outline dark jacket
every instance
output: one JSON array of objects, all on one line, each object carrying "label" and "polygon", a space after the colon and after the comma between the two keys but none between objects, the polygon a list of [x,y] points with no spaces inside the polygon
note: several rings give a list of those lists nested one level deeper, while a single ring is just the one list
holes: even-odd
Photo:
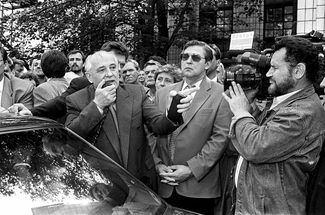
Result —
[{"label": "dark jacket", "polygon": [[86,78],[82,77],[78,78],[76,78],[72,80],[69,86],[66,91],[61,94],[61,96],[58,96],[39,106],[35,107],[30,110],[32,112],[33,116],[45,117],[56,120],[57,119],[65,116],[66,114],[66,97],[71,94],[82,89],[91,84]]},{"label": "dark jacket", "polygon": [[321,215],[325,214],[325,203],[324,205],[325,197],[325,149],[323,144],[322,150],[320,154],[320,158],[318,163],[315,169],[311,174],[308,186],[307,205],[307,214],[312,215]]},{"label": "dark jacket", "polygon": [[177,128],[167,118],[164,112],[159,111],[157,107],[149,101],[142,86],[138,85],[126,85],[117,87],[116,98],[116,112],[119,130],[119,134],[117,134],[113,116],[109,113],[105,117],[99,111],[96,105],[93,101],[95,94],[95,87],[91,85],[67,97],[67,110],[68,114],[66,123],[67,127],[95,145],[99,149],[126,169],[135,176],[140,179],[146,174],[146,170],[150,169],[154,169],[154,164],[152,159],[147,159],[146,153],[149,147],[147,143],[146,135],[144,129],[144,123],[156,133],[167,134],[172,132]]}]

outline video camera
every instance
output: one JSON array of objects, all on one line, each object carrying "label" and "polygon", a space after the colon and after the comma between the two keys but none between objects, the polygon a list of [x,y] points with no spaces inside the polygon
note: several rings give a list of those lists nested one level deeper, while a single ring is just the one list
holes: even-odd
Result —
[{"label": "video camera", "polygon": [[242,86],[243,90],[258,89],[257,99],[264,100],[270,97],[268,93],[269,79],[265,76],[270,67],[270,61],[271,57],[268,55],[274,51],[271,49],[267,49],[260,53],[256,53],[256,51],[247,49],[249,50],[229,50],[221,61],[225,65],[226,69],[224,76],[224,89],[227,90],[231,86],[231,82],[234,81]]}]

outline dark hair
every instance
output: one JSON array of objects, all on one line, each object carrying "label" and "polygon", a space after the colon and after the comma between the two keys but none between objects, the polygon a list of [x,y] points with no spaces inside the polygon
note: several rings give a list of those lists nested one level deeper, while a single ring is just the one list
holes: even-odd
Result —
[{"label": "dark hair", "polygon": [[209,44],[209,45],[214,51],[215,52],[214,55],[216,59],[217,60],[221,58],[221,52],[218,46],[214,44]]},{"label": "dark hair", "polygon": [[179,73],[179,68],[177,66],[169,64],[165,64],[167,65],[164,65],[158,68],[158,69],[155,74],[155,80],[156,80],[158,75],[162,73],[166,73],[171,75],[174,81],[174,83],[178,82],[182,80],[182,76],[180,72]]},{"label": "dark hair", "polygon": [[39,81],[37,75],[31,72],[26,72],[28,73],[23,73],[20,77],[21,79],[25,79],[34,80],[36,84],[37,87],[39,85]]},{"label": "dark hair", "polygon": [[49,78],[61,78],[65,75],[66,69],[68,66],[68,60],[66,56],[61,52],[57,50],[51,50],[44,53],[41,58],[41,67],[43,71],[44,74]]},{"label": "dark hair", "polygon": [[80,50],[74,49],[75,50],[71,50],[67,55],[68,59],[70,55],[80,53],[82,57],[82,60],[84,63],[85,57],[84,53]]},{"label": "dark hair", "polygon": [[144,69],[148,66],[157,65],[155,66],[161,67],[161,64],[158,62],[152,61],[154,60],[150,60],[148,61],[144,64],[143,69]]},{"label": "dark hair", "polygon": [[281,39],[275,43],[275,51],[277,51],[282,48],[286,48],[286,52],[285,61],[290,63],[290,66],[295,66],[299,63],[304,63],[306,66],[306,78],[312,82],[313,83],[314,83],[318,80],[319,74],[319,70],[318,53],[316,49],[313,44],[309,40],[302,38],[290,36],[286,36]]},{"label": "dark hair", "polygon": [[122,42],[113,41],[109,41],[105,43],[104,43],[101,48],[101,50],[107,51],[108,52],[113,51],[117,54],[124,55],[126,59],[128,58],[129,54],[129,52],[127,48]]},{"label": "dark hair", "polygon": [[12,59],[12,64],[9,66],[12,71],[14,69],[16,64],[21,66],[24,67],[25,67],[25,64],[23,60],[17,59]]},{"label": "dark hair", "polygon": [[153,55],[155,56],[150,56],[148,62],[151,61],[155,61],[159,63],[161,65],[166,65],[167,63],[165,59],[160,56],[157,56]]},{"label": "dark hair", "polygon": [[198,46],[203,47],[203,48],[205,52],[205,60],[207,61],[211,61],[213,57],[213,54],[210,46],[206,43],[202,41],[194,40],[192,40],[188,42],[184,45],[182,52],[189,47],[194,46]]},{"label": "dark hair", "polygon": [[4,63],[6,63],[8,59],[8,55],[6,50],[1,46],[0,48],[0,52]]}]

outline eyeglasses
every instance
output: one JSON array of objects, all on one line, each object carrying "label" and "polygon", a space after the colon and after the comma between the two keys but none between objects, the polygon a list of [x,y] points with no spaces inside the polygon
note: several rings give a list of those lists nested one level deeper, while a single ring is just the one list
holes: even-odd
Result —
[{"label": "eyeglasses", "polygon": [[205,59],[205,58],[197,54],[193,54],[183,53],[180,55],[181,60],[184,61],[188,60],[189,58],[190,56],[194,62],[199,62],[203,59]]}]

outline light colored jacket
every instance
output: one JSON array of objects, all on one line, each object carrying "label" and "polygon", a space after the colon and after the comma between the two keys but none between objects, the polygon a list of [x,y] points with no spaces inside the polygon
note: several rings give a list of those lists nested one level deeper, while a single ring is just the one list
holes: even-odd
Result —
[{"label": "light colored jacket", "polygon": [[6,108],[7,108],[16,103],[21,103],[25,105],[30,110],[33,106],[33,92],[34,86],[31,82],[15,77],[9,77],[9,75],[5,74],[4,75],[4,82],[2,95],[1,102],[1,107]]},{"label": "light colored jacket", "polygon": [[48,81],[41,84],[37,87],[35,88],[33,93],[34,99],[34,105],[35,107],[45,103],[50,100],[56,97],[61,95],[67,89],[69,85],[65,78],[49,78]]},{"label": "light colored jacket", "polygon": [[[194,198],[210,198],[219,197],[221,194],[219,172],[219,161],[223,154],[229,142],[228,133],[232,114],[228,104],[224,99],[221,93],[223,92],[223,86],[218,83],[210,81],[206,76],[201,83],[199,92],[197,91],[189,109],[183,114],[184,122],[175,132],[176,139],[175,146],[174,161],[170,157],[170,147],[168,135],[162,135],[158,136],[156,146],[156,152],[153,156],[159,155],[155,159],[156,164],[161,161],[166,165],[184,165],[189,166],[194,176],[176,186],[177,193],[183,196]],[[173,85],[166,86],[158,91],[156,97],[156,101],[160,109],[164,110],[168,100],[170,90],[180,91],[184,82],[180,82]],[[158,194],[166,199],[171,196],[174,187],[163,183],[159,183]]]}]

